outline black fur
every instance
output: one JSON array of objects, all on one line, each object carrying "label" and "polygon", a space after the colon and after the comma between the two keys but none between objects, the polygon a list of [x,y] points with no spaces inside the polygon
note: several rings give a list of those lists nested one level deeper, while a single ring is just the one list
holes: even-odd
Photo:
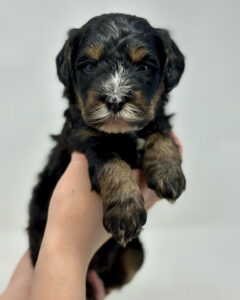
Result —
[{"label": "black fur", "polygon": [[[169,117],[165,115],[164,108],[168,100],[168,92],[177,85],[184,70],[184,57],[166,30],[153,28],[145,19],[123,14],[106,14],[92,19],[79,29],[73,29],[69,31],[67,40],[56,59],[58,77],[64,86],[64,95],[69,101],[69,106],[65,113],[66,120],[61,133],[54,137],[56,144],[49,157],[46,167],[40,175],[38,183],[34,189],[29,208],[29,221],[28,230],[32,262],[36,262],[45,227],[49,202],[55,185],[65,170],[70,160],[71,151],[77,151],[85,153],[89,163],[89,173],[93,189],[104,196],[108,193],[99,181],[104,175],[101,171],[116,158],[124,161],[132,168],[143,166],[144,149],[137,150],[136,142],[138,138],[148,139],[152,134],[157,133],[170,139],[169,133],[171,128]],[[136,239],[129,243],[125,250],[112,239],[94,257],[91,266],[97,270],[108,288],[121,286],[127,273],[116,274],[123,252],[132,247],[138,250],[143,259],[143,254],[140,242]],[[111,224],[107,229],[112,232],[117,240],[123,244],[136,237],[140,227],[146,222],[146,216],[140,195],[137,203],[139,216],[137,227],[128,226],[131,220],[125,221],[126,228],[121,239],[117,234],[124,221],[121,225]],[[103,130],[104,126],[113,119],[116,112],[120,111],[130,103],[134,103],[136,109],[134,117],[125,121],[130,130],[111,133],[111,125]],[[121,211],[117,210],[119,200],[115,199],[112,203],[104,201],[104,212],[109,214],[116,219],[121,217]],[[96,108],[105,106],[113,111],[111,117],[91,118]],[[129,49],[135,45],[147,53],[139,60],[138,52],[135,59],[129,57]],[[179,190],[178,196],[185,187],[184,175],[180,184],[179,178],[164,179],[177,183]],[[90,56],[85,52],[92,45],[98,45],[94,55]],[[123,198],[125,204],[135,200],[126,194]],[[115,92],[120,103],[113,104],[108,100],[115,97]],[[111,79],[110,74],[114,75],[116,80],[109,83],[110,88],[104,84]],[[110,96],[105,92],[112,89],[114,95]],[[124,83],[116,83],[118,75]],[[100,58],[95,59],[91,57],[98,54],[99,50]],[[161,188],[159,194],[166,196]],[[119,63],[124,70],[121,74]],[[139,268],[142,262],[140,258]]]}]

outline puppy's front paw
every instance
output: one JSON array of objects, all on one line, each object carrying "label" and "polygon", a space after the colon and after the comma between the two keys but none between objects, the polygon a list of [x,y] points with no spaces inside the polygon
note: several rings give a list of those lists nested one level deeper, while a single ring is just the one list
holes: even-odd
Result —
[{"label": "puppy's front paw", "polygon": [[112,234],[116,241],[120,244],[125,247],[128,242],[129,242],[139,234],[142,228],[146,221],[146,212],[143,205],[143,198],[141,194],[139,194],[138,199],[131,197],[128,195],[123,196],[116,199],[117,194],[112,196],[117,200],[113,201],[113,198],[110,205],[105,208],[103,219],[103,223],[106,230]]},{"label": "puppy's front paw", "polygon": [[186,184],[186,180],[181,168],[180,164],[175,164],[171,162],[164,162],[152,164],[151,170],[147,170],[146,174],[147,178],[147,183],[150,188],[156,191],[157,195],[162,198],[169,200],[170,202],[174,202],[181,194],[185,190]]}]

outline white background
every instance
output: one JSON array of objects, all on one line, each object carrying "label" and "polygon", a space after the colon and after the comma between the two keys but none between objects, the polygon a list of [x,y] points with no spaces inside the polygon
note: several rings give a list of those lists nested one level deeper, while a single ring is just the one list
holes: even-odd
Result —
[{"label": "white background", "polygon": [[240,200],[240,178],[239,174],[240,160],[239,116],[240,110],[239,92],[240,50],[239,36],[240,32],[239,10],[240,6],[238,1],[204,0],[200,1],[182,0],[117,1],[109,0],[102,1],[48,0],[37,1],[29,0],[1,0],[0,5],[0,161],[0,292],[3,290],[19,258],[28,247],[25,229],[27,222],[27,208],[33,186],[36,181],[36,176],[43,166],[52,144],[48,135],[59,132],[63,122],[62,114],[67,102],[61,95],[63,89],[56,76],[55,57],[65,41],[67,29],[81,26],[91,17],[108,12],[120,12],[139,15],[148,19],[154,27],[169,28],[173,37],[186,57],[186,71],[179,86],[173,91],[168,108],[169,112],[177,112],[173,121],[175,132],[182,142],[184,150],[184,161],[183,166],[187,179],[187,189],[174,206],[164,201],[157,204],[149,214],[148,223],[142,235],[146,251],[146,258],[144,266],[131,284],[118,293],[113,293],[108,299],[173,299],[194,300],[211,299],[240,299],[240,288],[239,284],[240,272],[240,232],[239,228]]}]

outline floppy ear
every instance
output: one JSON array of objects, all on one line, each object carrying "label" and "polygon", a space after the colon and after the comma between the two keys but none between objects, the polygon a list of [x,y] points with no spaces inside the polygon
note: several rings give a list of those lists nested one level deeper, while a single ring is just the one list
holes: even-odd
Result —
[{"label": "floppy ear", "polygon": [[79,30],[77,29],[71,29],[68,33],[68,38],[65,43],[63,47],[59,53],[56,58],[56,61],[57,73],[60,80],[64,85],[67,90],[71,85],[72,77],[72,52],[76,39],[78,36]]},{"label": "floppy ear", "polygon": [[183,55],[173,40],[171,39],[169,34],[167,30],[161,29],[157,29],[158,35],[158,37],[161,41],[162,47],[164,48],[163,51],[165,54],[165,64],[164,69],[165,77],[164,82],[165,80],[165,87],[167,91],[169,91],[173,89],[178,83],[183,73],[185,65],[184,61],[184,57]]}]

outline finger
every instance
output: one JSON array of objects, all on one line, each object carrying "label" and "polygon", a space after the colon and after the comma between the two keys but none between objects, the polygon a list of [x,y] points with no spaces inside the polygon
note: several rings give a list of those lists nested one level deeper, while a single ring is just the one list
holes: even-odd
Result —
[{"label": "finger", "polygon": [[175,143],[178,147],[180,155],[182,156],[183,150],[181,143],[173,131],[171,131],[170,134]]},{"label": "finger", "polygon": [[133,169],[132,172],[134,178],[138,185],[141,190],[143,190],[147,188],[146,180],[145,177],[143,169]]},{"label": "finger", "polygon": [[144,197],[145,201],[144,206],[146,210],[149,210],[157,201],[161,200],[154,191],[148,188],[149,189],[145,192]]},{"label": "finger", "polygon": [[96,299],[98,300],[102,300],[106,297],[104,284],[102,280],[94,270],[90,270],[88,271],[87,280],[92,287],[94,291]]},{"label": "finger", "polygon": [[71,160],[75,160],[73,161],[77,160],[80,160],[87,161],[86,156],[82,153],[75,151],[73,152],[72,152],[71,156]]}]

